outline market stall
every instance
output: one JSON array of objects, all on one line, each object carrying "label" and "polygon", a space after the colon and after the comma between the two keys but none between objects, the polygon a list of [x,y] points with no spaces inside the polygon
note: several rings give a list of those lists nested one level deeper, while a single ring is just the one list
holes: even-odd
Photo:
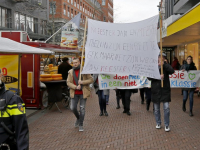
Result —
[{"label": "market stall", "polygon": [[[1,63],[2,71],[4,75],[4,79],[7,84],[5,85],[11,85],[9,81],[13,79],[16,79],[12,81],[17,85],[13,87],[6,88],[12,90],[18,94],[20,94],[26,104],[26,108],[28,106],[27,99],[29,100],[30,104],[34,104],[34,106],[38,108],[40,106],[39,101],[37,103],[36,98],[38,98],[40,94],[38,90],[34,87],[39,86],[39,81],[34,80],[37,75],[38,74],[37,69],[38,64],[33,62],[37,59],[40,59],[40,55],[42,54],[49,55],[53,54],[53,52],[48,50],[41,49],[25,45],[6,38],[1,38],[0,36],[0,54],[1,60],[6,60],[3,62],[7,61],[8,63]],[[13,67],[14,68],[9,68],[11,64],[14,64],[17,63],[17,66]],[[11,75],[13,72],[17,72],[15,76],[15,77]],[[33,70],[26,71],[27,68]],[[34,65],[30,66],[31,62]],[[10,58],[10,61],[8,61],[8,58]],[[16,60],[17,58],[17,61],[13,61]]]}]

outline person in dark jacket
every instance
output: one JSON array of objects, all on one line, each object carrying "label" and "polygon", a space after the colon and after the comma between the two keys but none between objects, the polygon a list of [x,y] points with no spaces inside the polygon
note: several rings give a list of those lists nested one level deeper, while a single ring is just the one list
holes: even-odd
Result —
[{"label": "person in dark jacket", "polygon": [[[183,102],[182,109],[185,113],[186,109],[186,102],[188,98],[188,93],[189,91],[190,106],[190,116],[193,116],[193,110],[192,112],[193,106],[193,97],[195,89],[196,88],[184,88],[182,89],[183,91]],[[193,64],[193,60],[192,56],[188,56],[186,60],[187,62],[187,63],[182,65],[180,70],[184,71],[197,70],[197,69],[194,63]]]},{"label": "person in dark jacket", "polygon": [[29,132],[27,120],[25,110],[25,105],[23,101],[19,96],[14,94],[13,92],[5,90],[5,83],[1,82],[0,85],[0,149],[6,149],[10,148],[12,150],[28,150],[29,148]]},{"label": "person in dark jacket", "polygon": [[[151,100],[154,104],[154,112],[156,123],[157,123],[156,128],[159,129],[161,128],[161,120],[160,109],[160,105],[161,101],[163,103],[164,113],[164,118],[165,130],[166,132],[170,131],[169,124],[170,111],[169,106],[169,102],[171,102],[171,93],[170,84],[169,75],[174,73],[174,69],[168,64],[164,62],[164,57],[166,57],[166,56],[163,52],[163,57],[162,61],[160,56],[159,54],[158,62],[158,66],[160,73],[161,80],[156,79],[149,78],[147,79],[151,80]],[[161,66],[163,63],[163,74],[161,74]],[[163,87],[161,87],[161,81],[162,79],[163,81]]]},{"label": "person in dark jacket", "polygon": [[177,57],[174,57],[174,61],[172,63],[172,68],[175,70],[179,70],[179,67],[180,65],[178,60]]},{"label": "person in dark jacket", "polygon": [[62,74],[62,76],[63,80],[67,80],[68,75],[68,71],[72,69],[72,67],[69,63],[69,59],[66,57],[65,56],[62,60],[63,62],[60,66],[59,64],[58,70],[58,74]]}]

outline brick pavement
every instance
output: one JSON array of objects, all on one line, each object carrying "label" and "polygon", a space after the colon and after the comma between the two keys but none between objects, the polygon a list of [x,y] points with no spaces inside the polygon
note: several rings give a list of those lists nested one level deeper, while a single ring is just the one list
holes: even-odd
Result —
[{"label": "brick pavement", "polygon": [[[164,127],[162,126],[162,129],[155,129],[155,122],[152,110],[152,104],[149,112],[146,111],[145,106],[141,104],[139,94],[132,95],[131,100],[131,111],[132,115],[128,116],[122,113],[123,109],[116,110],[116,105],[115,94],[113,90],[111,92],[108,108],[109,117],[99,117],[99,109],[97,96],[93,93],[91,98],[87,100],[85,121],[84,124],[84,132],[79,132],[77,128],[74,127],[75,117],[70,111],[61,106],[63,113],[59,113],[55,107],[37,120],[29,125],[30,133],[30,150],[96,150],[102,150],[106,149],[111,150],[143,150],[147,149],[156,150],[185,150],[200,149],[200,97],[194,96],[194,117],[190,117],[188,112],[189,106],[189,100],[187,103],[187,110],[184,114],[182,110],[182,98],[180,89],[172,89],[172,102],[170,103],[171,115],[171,121],[170,125],[171,131],[167,133],[164,131]],[[162,114],[162,125],[163,125],[163,113]]]}]

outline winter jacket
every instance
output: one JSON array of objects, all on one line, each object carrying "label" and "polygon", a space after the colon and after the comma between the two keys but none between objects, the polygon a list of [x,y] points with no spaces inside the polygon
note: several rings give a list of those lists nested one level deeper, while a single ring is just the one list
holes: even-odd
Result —
[{"label": "winter jacket", "polygon": [[[167,102],[171,102],[171,92],[169,76],[170,75],[174,73],[174,70],[169,64],[165,63],[163,65],[163,71],[164,77],[163,84],[163,88],[161,88],[161,80],[149,78],[147,79],[151,80],[151,99],[153,103]],[[160,73],[161,75],[161,69],[159,69]]]},{"label": "winter jacket", "polygon": [[61,74],[62,74],[62,76],[63,80],[67,80],[69,70],[72,69],[72,66],[67,63],[68,62],[64,62],[60,65],[59,65],[58,69],[58,73]]},{"label": "winter jacket", "polygon": [[[89,86],[92,82],[93,84],[93,79],[91,75],[89,74],[82,74],[81,77],[81,81],[83,82],[82,86],[83,96],[84,99],[90,97],[90,94],[91,90]],[[71,69],[68,74],[67,83],[67,84],[70,89],[70,97],[73,98],[74,98],[76,87],[77,87],[74,83],[73,73],[73,69]]]},{"label": "winter jacket", "polygon": [[[185,69],[187,72],[191,70],[197,70],[197,69],[194,63],[192,62],[189,66],[187,63],[182,65],[180,69],[181,70]],[[197,88],[182,88],[182,90],[188,90],[186,91],[190,90],[194,90],[193,91]]]}]

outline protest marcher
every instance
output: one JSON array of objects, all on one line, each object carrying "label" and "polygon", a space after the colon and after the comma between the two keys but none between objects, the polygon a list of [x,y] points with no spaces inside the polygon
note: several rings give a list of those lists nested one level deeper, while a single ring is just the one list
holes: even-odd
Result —
[{"label": "protest marcher", "polygon": [[140,90],[141,104],[144,104],[144,96],[145,90],[146,89],[142,88],[138,90]]},{"label": "protest marcher", "polygon": [[[193,98],[194,92],[196,88],[184,88],[182,89],[183,91],[183,102],[182,109],[185,113],[186,109],[186,104],[188,97],[188,93],[189,91],[190,106],[190,114],[188,115],[193,116]],[[187,62],[187,63],[182,65],[180,70],[184,71],[197,70],[197,69],[193,61],[193,57],[192,56],[188,56],[186,60]]]},{"label": "protest marcher", "polygon": [[[70,91],[70,97],[72,98],[71,103],[71,108],[73,112],[77,119],[75,123],[75,127],[79,127],[79,131],[84,131],[83,127],[83,123],[85,114],[85,107],[87,98],[90,97],[90,88],[89,86],[92,82],[93,84],[93,79],[91,75],[89,74],[82,74],[81,76],[81,80],[79,80],[80,72],[80,62],[78,58],[74,58],[76,59],[73,59],[73,69],[70,70],[68,75],[67,82],[68,87],[69,85]],[[80,99],[80,115],[77,109],[77,105],[79,101]]]},{"label": "protest marcher", "polygon": [[175,70],[179,70],[180,68],[180,64],[177,58],[178,57],[174,57],[174,61],[172,63],[172,68]]},{"label": "protest marcher", "polygon": [[5,84],[1,80],[2,75],[0,71],[0,122],[0,149],[2,150],[6,149],[17,150],[28,150],[29,148],[29,132],[27,120],[25,110],[25,105],[22,99],[17,95],[12,92],[5,89]]},{"label": "protest marcher", "polygon": [[[161,101],[163,103],[164,113],[164,118],[165,130],[166,132],[170,131],[169,122],[170,124],[170,115],[169,102],[171,102],[171,93],[170,84],[169,75],[174,73],[174,69],[168,64],[165,61],[164,63],[164,59],[166,56],[163,52],[163,57],[162,61],[160,56],[159,54],[158,62],[158,66],[160,73],[161,80],[149,78],[147,79],[151,80],[151,99],[154,104],[154,112],[155,118],[157,125],[156,124],[156,129],[160,129],[161,127],[161,118],[160,109],[160,105]],[[163,74],[161,74],[161,66],[163,63]],[[161,86],[161,81],[162,79],[163,81],[163,89]]]},{"label": "protest marcher", "polygon": [[116,109],[119,109],[120,107],[120,101],[121,97],[120,90],[116,89],[115,88],[116,95],[117,105]]},{"label": "protest marcher", "polygon": [[146,98],[146,110],[149,111],[150,104],[151,102],[151,88],[145,88]]},{"label": "protest marcher", "polygon": [[132,93],[131,89],[119,89],[120,92],[122,97],[122,103],[124,107],[124,109],[123,113],[128,113],[126,114],[130,116],[131,115],[130,110],[130,103],[131,91]]},{"label": "protest marcher", "polygon": [[99,89],[98,74],[95,74],[94,76],[93,74],[94,84],[95,91],[98,96],[99,100],[100,112],[99,116],[104,116],[102,115],[108,116],[108,114],[106,110],[106,97],[104,96],[109,95],[109,90],[101,90]]},{"label": "protest marcher", "polygon": [[108,95],[105,95],[106,101],[106,105],[110,104],[109,103],[109,100],[110,90],[108,90]]}]

